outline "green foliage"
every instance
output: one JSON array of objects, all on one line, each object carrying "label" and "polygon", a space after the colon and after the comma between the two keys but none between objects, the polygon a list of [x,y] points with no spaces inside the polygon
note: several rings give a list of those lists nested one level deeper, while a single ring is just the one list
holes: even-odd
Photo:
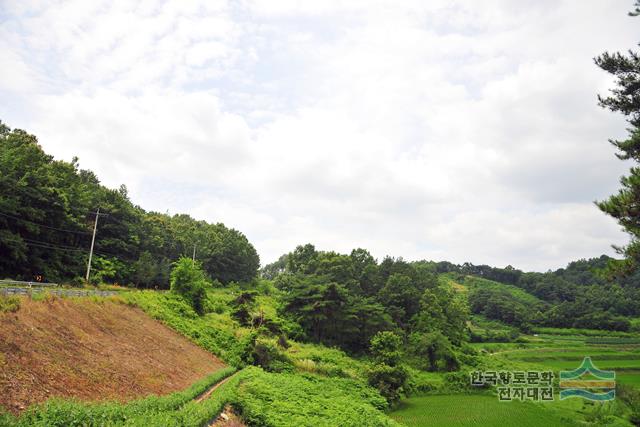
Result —
[{"label": "green foliage", "polygon": [[259,263],[257,252],[242,233],[219,224],[211,224],[196,220],[187,215],[169,215],[145,211],[130,201],[126,187],[111,189],[102,186],[93,171],[79,169],[77,157],[70,162],[55,160],[41,149],[36,137],[18,129],[12,130],[0,122],[0,252],[0,277],[30,280],[39,275],[49,282],[72,281],[84,274],[94,221],[94,212],[98,208],[109,216],[99,217],[92,277],[94,282],[101,281],[167,289],[169,285],[169,265],[181,256],[191,253],[195,244],[204,269],[209,276],[225,284],[235,281],[250,281],[256,276]]},{"label": "green foliage", "polygon": [[513,296],[512,294],[505,290],[493,288],[480,288],[472,291],[469,296],[469,302],[472,313],[480,314],[490,319],[498,320],[510,325],[514,325],[524,331],[529,331],[531,327],[530,323],[534,315],[533,309],[536,308],[527,305]]},{"label": "green foliage", "polygon": [[245,291],[240,294],[232,303],[232,317],[239,322],[242,326],[250,326],[252,323],[252,313],[255,309],[256,303],[255,299],[256,297],[256,291]]},{"label": "green foliage", "polygon": [[402,402],[389,416],[407,426],[416,427],[438,426],[443,427],[474,426],[534,427],[563,427],[578,426],[579,424],[551,410],[545,405],[538,405],[528,402],[500,402],[495,396],[459,394],[455,395],[433,395],[412,397]]},{"label": "green foliage", "polygon": [[410,346],[412,354],[420,357],[420,367],[427,370],[432,371],[442,370],[447,371],[458,370],[460,363],[450,341],[445,335],[438,331],[429,333],[413,333],[410,337]]},{"label": "green foliage", "polygon": [[[627,139],[610,141],[619,151],[617,157],[623,160],[632,160],[637,164],[630,169],[629,175],[621,178],[622,187],[617,194],[610,196],[607,200],[597,203],[601,210],[615,218],[618,222],[631,236],[631,243],[625,248],[619,250],[626,255],[626,262],[621,267],[620,272],[626,276],[638,271],[640,267],[640,216],[637,211],[640,203],[640,169],[637,165],[640,161],[640,56],[638,52],[630,51],[626,54],[605,52],[595,59],[596,65],[616,78],[616,86],[608,97],[598,97],[601,106],[615,112],[620,112],[627,118],[629,125]],[[630,15],[637,16],[637,12]]]},{"label": "green foliage", "polygon": [[376,363],[369,369],[368,376],[368,384],[377,389],[381,395],[385,397],[390,404],[398,401],[406,390],[409,375],[406,369],[398,364],[402,355],[401,350],[402,340],[397,334],[387,331],[376,333],[371,342],[370,349]]},{"label": "green foliage", "polygon": [[341,378],[325,378],[316,375],[279,374],[268,373],[258,368],[251,367],[244,370],[234,403],[240,410],[244,419],[249,425],[294,427],[311,426],[352,426],[356,427],[377,426],[397,426],[381,411],[387,407],[385,399],[373,389],[357,381]]},{"label": "green foliage", "polygon": [[5,312],[17,312],[20,308],[20,298],[16,296],[8,296],[0,295],[0,313]]},{"label": "green foliage", "polygon": [[368,384],[378,390],[382,396],[386,398],[388,402],[392,404],[400,400],[406,391],[407,383],[409,376],[407,370],[402,366],[392,366],[382,363],[378,363],[371,367],[368,374]]},{"label": "green foliage", "polygon": [[204,272],[199,263],[185,257],[181,257],[175,264],[170,276],[171,286],[172,291],[184,297],[199,315],[204,313],[204,301],[206,297],[206,290],[209,285]]},{"label": "green foliage", "polygon": [[468,339],[467,334],[467,322],[469,318],[469,310],[466,302],[463,296],[448,288],[442,286],[438,286],[430,289],[425,289],[420,299],[420,307],[419,311],[412,319],[412,330],[416,332],[429,333],[436,332],[440,332],[454,345],[459,346]]},{"label": "green foliage", "polygon": [[370,350],[374,360],[378,363],[394,366],[398,363],[402,355],[401,351],[402,339],[396,334],[389,331],[383,331],[378,333],[371,339]]},{"label": "green foliage", "polygon": [[293,366],[292,362],[275,340],[259,336],[258,331],[254,331],[243,339],[244,347],[244,351],[241,357],[245,364],[258,366],[269,372],[276,372],[293,371]]},{"label": "green foliage", "polygon": [[156,260],[149,251],[144,251],[133,265],[132,267],[133,271],[132,281],[138,286],[149,288],[155,285],[169,282],[169,264],[167,259]]},{"label": "green foliage", "polygon": [[366,352],[372,337],[378,332],[394,330],[407,332],[410,328],[443,330],[454,344],[458,345],[466,339],[465,324],[468,314],[465,303],[453,293],[439,288],[434,266],[426,262],[408,263],[401,259],[386,258],[379,264],[365,249],[354,249],[349,256],[332,252],[317,251],[313,245],[307,244],[296,249],[282,258],[286,263],[281,262],[275,281],[276,286],[283,294],[282,314],[301,326],[309,340],[331,346],[336,345],[355,354]]},{"label": "green foliage", "polygon": [[317,373],[331,377],[342,377],[356,379],[366,378],[367,363],[363,360],[351,358],[343,351],[337,348],[330,348],[314,344],[291,342],[287,354],[292,360],[297,369],[303,372]]}]

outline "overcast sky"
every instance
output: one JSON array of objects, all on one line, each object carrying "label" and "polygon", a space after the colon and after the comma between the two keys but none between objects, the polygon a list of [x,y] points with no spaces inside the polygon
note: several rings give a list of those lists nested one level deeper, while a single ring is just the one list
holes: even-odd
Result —
[{"label": "overcast sky", "polygon": [[357,246],[367,248],[379,259],[386,255],[415,259],[463,261],[538,270],[561,267],[571,260],[614,253],[609,245],[628,241],[617,224],[592,204],[617,190],[619,177],[631,166],[616,159],[607,139],[624,136],[624,118],[598,108],[595,96],[611,87],[612,79],[593,64],[593,57],[605,50],[633,49],[640,35],[638,18],[627,17],[633,0],[510,1],[278,1],[109,1],[41,2],[0,0],[0,119],[11,127],[23,128],[37,135],[45,150],[61,160],[79,156],[81,167],[95,171],[106,186],[128,185],[132,201],[148,210],[186,214],[241,230],[257,248],[264,265],[298,245],[312,241],[318,248],[346,252]]}]

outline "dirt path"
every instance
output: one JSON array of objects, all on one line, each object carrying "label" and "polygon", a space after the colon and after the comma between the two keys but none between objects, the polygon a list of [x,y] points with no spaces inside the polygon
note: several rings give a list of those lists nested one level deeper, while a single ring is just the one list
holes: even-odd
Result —
[{"label": "dirt path", "polygon": [[[234,411],[230,405],[226,405],[220,414],[214,418],[211,422],[207,423],[207,427],[246,427],[246,426]],[[210,397],[218,388],[229,381],[238,374],[238,371],[215,384],[195,399],[193,400],[197,403],[199,403]]]},{"label": "dirt path", "polygon": [[214,391],[227,382],[236,375],[237,375],[237,372],[236,372],[215,384],[195,399],[193,400],[197,403],[199,403],[208,398],[209,398]]}]

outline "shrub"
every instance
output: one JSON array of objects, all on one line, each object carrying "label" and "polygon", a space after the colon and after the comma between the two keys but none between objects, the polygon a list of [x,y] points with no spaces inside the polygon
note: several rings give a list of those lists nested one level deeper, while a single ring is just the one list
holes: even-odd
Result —
[{"label": "shrub", "polygon": [[383,363],[374,365],[369,371],[368,380],[369,385],[377,389],[381,395],[385,397],[389,403],[397,402],[402,396],[406,390],[405,390],[409,376],[407,370],[401,366],[390,366]]},{"label": "shrub", "polygon": [[407,371],[402,367],[397,365],[401,356],[400,346],[402,345],[402,339],[396,334],[389,331],[383,331],[377,333],[371,340],[370,349],[376,363],[368,372],[368,383],[379,391],[381,395],[385,397],[390,404],[399,400],[404,392],[407,382],[409,376]]},{"label": "shrub", "polygon": [[242,355],[242,359],[244,363],[262,367],[265,371],[272,372],[284,372],[293,370],[293,364],[289,357],[283,353],[274,341],[258,336],[258,332],[254,331],[245,338],[245,349]]},{"label": "shrub", "polygon": [[204,313],[204,309],[206,297],[206,291],[208,284],[204,271],[199,263],[190,259],[182,256],[174,265],[170,275],[171,286],[171,290],[185,297],[197,313],[201,315]]},{"label": "shrub", "polygon": [[414,354],[423,358],[422,368],[432,371],[442,370],[449,371],[453,371],[459,368],[460,363],[451,343],[440,331],[429,333],[415,333],[410,336],[410,346]]},{"label": "shrub", "polygon": [[393,366],[397,364],[401,356],[400,348],[402,344],[401,338],[395,333],[388,331],[378,332],[371,340],[370,347],[371,352],[374,358],[377,362]]}]

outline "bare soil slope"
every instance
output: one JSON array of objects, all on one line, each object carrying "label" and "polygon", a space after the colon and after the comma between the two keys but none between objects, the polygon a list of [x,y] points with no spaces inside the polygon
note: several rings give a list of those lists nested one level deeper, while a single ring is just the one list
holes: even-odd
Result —
[{"label": "bare soil slope", "polygon": [[162,324],[152,319],[139,309],[110,301],[98,302],[87,299],[55,299],[43,301],[34,301],[24,298],[21,302],[21,308],[15,313],[0,313],[0,405],[16,414],[33,403],[41,402],[52,396],[78,398],[84,400],[126,400],[151,394],[164,394],[186,388],[198,380],[224,366],[221,361]]}]

